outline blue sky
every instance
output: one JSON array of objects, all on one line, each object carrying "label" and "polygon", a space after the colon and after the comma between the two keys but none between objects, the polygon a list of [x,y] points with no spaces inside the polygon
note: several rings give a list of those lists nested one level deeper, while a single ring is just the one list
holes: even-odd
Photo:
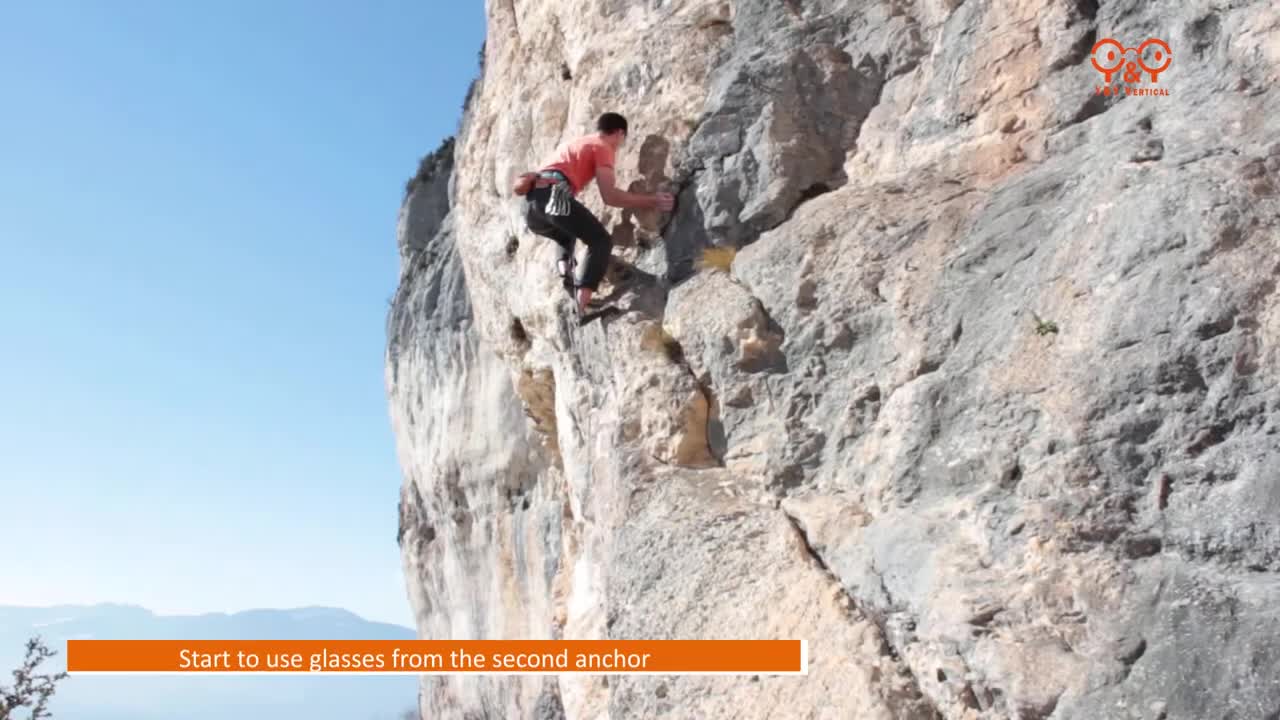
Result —
[{"label": "blue sky", "polygon": [[483,2],[374,1],[345,3],[286,0],[29,2],[0,5],[0,516],[0,547],[5,555],[0,604],[129,602],[167,613],[324,604],[344,607],[376,620],[410,622],[395,540],[399,476],[383,386],[384,317],[398,275],[394,228],[401,193],[420,156],[453,132],[483,37]]}]

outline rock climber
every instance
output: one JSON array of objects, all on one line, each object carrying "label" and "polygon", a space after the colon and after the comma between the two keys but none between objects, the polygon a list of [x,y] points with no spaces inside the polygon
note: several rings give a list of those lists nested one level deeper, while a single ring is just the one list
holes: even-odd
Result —
[{"label": "rock climber", "polygon": [[[596,180],[601,198],[606,205],[626,209],[654,209],[664,212],[672,210],[674,199],[670,193],[640,194],[618,189],[615,174],[615,156],[625,143],[628,132],[628,120],[618,113],[606,112],[597,119],[596,132],[562,144],[540,171],[522,174],[515,184],[514,193],[526,197],[526,225],[533,233],[551,239],[560,247],[556,268],[566,288],[572,296],[575,290],[579,310],[585,312],[608,267],[613,243],[610,234],[599,220],[577,198],[592,179]],[[585,266],[579,278],[575,281],[575,239],[581,240],[587,247]]]}]

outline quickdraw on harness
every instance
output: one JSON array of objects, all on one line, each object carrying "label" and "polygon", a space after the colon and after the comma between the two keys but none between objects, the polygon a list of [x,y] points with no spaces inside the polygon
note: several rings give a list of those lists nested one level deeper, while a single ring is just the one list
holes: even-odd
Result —
[{"label": "quickdraw on harness", "polygon": [[544,171],[539,174],[541,179],[552,181],[550,197],[544,209],[545,214],[549,216],[566,216],[570,213],[572,194],[572,188],[567,178],[561,173],[557,171]]},{"label": "quickdraw on harness", "polygon": [[572,187],[567,177],[558,170],[545,170],[534,173],[525,173],[519,176],[513,188],[513,193],[518,196],[526,196],[535,188],[551,187],[550,199],[544,209],[545,214],[551,216],[567,216],[570,212],[573,193]]}]

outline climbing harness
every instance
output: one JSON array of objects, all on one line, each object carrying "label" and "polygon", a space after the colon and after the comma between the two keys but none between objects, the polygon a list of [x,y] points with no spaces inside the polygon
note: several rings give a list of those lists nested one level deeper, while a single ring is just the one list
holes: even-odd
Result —
[{"label": "climbing harness", "polygon": [[573,195],[573,189],[568,177],[558,170],[544,170],[537,172],[520,174],[513,186],[513,194],[520,197],[525,197],[535,189],[551,187],[550,199],[544,208],[545,214],[552,216],[567,216],[571,210],[571,202]]},{"label": "climbing harness", "polygon": [[572,194],[572,188],[566,176],[558,171],[542,171],[540,175],[539,187],[546,181],[551,181],[551,189],[550,198],[544,209],[545,214],[552,216],[566,216],[570,213]]}]

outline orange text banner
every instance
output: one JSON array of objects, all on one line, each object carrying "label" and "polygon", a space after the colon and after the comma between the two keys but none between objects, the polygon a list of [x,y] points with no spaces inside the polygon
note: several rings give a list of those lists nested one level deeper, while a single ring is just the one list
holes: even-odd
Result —
[{"label": "orange text banner", "polygon": [[590,640],[568,641],[407,641],[135,640],[68,640],[66,660],[69,673],[235,673],[434,674],[568,674],[807,674],[807,647],[803,640]]}]

